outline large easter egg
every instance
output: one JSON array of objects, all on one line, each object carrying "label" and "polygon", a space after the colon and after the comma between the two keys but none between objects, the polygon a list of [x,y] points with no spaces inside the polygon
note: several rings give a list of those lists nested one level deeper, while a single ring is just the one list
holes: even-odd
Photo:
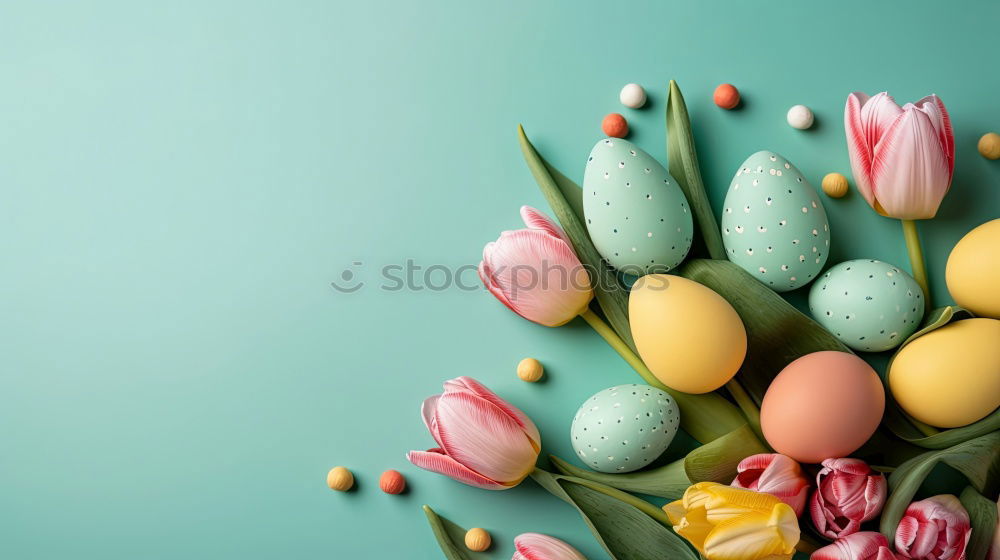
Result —
[{"label": "large easter egg", "polygon": [[948,289],[957,304],[971,311],[977,315],[1000,319],[1000,244],[1000,219],[996,219],[978,226],[966,234],[952,250],[947,262],[946,271],[946,280]]},{"label": "large easter egg", "polygon": [[921,289],[913,278],[895,266],[877,260],[863,259],[843,262],[829,269],[811,287],[809,297],[809,309],[815,319],[847,345],[856,350],[879,352],[896,347],[917,330],[924,311],[924,301]]},{"label": "large easter egg", "polygon": [[588,231],[599,253],[614,267],[628,274],[637,276],[651,272],[665,272],[679,265],[689,251],[693,235],[692,215],[688,204],[676,181],[657,160],[630,142],[615,137],[598,141],[588,159],[583,182],[584,210]]},{"label": "large easter egg", "polygon": [[795,166],[778,154],[768,151],[760,151],[750,156],[738,169],[725,199],[721,223],[724,243],[728,258],[775,291],[782,292],[803,286],[817,276],[825,263],[829,252],[830,236],[827,216],[817,193]]},{"label": "large easter egg", "polygon": [[805,355],[790,363],[775,377],[764,396],[760,412],[762,431],[768,443],[778,452],[804,463],[819,463],[824,459],[846,457],[864,444],[876,430],[884,413],[885,397],[882,384],[876,372],[861,358],[847,352],[821,351]]},{"label": "large easter egg", "polygon": [[983,418],[1000,406],[1000,320],[985,318],[975,318],[958,321],[927,333],[906,344],[894,357],[889,367],[888,382],[891,393],[900,406],[912,417],[931,426],[951,428],[967,425]]},{"label": "large easter egg", "polygon": [[665,392],[647,385],[632,384],[612,387],[597,393],[584,402],[574,418],[571,428],[572,445],[578,456],[588,467],[601,472],[615,473],[628,472],[644,467],[661,455],[673,440],[679,425],[679,410],[671,396]]},{"label": "large easter egg", "polygon": [[653,274],[638,279],[631,288],[629,300],[629,315],[632,334],[638,351],[645,364],[660,381],[673,389],[688,393],[705,393],[719,388],[732,378],[743,363],[747,348],[746,330],[738,314],[728,302],[714,291],[696,282],[675,275]]}]

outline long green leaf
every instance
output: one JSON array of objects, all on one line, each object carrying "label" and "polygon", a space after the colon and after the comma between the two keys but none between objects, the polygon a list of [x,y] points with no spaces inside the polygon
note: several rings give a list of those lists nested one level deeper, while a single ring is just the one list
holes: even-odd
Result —
[{"label": "long green leaf", "polygon": [[888,539],[893,540],[898,525],[905,511],[923,482],[938,463],[948,465],[963,474],[977,491],[993,494],[1000,479],[1000,432],[994,432],[942,450],[932,451],[920,455],[902,464],[888,478],[890,493],[882,513],[880,530]]},{"label": "long green leaf", "polygon": [[[929,449],[943,449],[1000,429],[1000,408],[985,418],[967,426],[939,431],[935,429],[924,426],[906,414],[893,399],[891,393],[887,390],[887,405],[884,423],[896,436],[912,444]],[[908,338],[897,350],[896,355],[911,342],[924,335],[954,322],[973,316],[967,311],[955,305],[936,309],[929,314],[922,328]]]},{"label": "long green leaf", "polygon": [[773,378],[788,364],[803,355],[818,351],[831,350],[846,352],[851,351],[832,334],[810,318],[799,311],[776,293],[758,281],[737,265],[725,260],[694,259],[686,262],[677,270],[677,274],[707,286],[728,301],[738,313],[746,329],[748,340],[747,356],[738,374],[738,379],[759,406]]},{"label": "long green leaf", "polygon": [[630,348],[635,349],[628,320],[628,294],[615,272],[602,258],[590,239],[584,224],[582,214],[582,201],[578,186],[565,176],[557,171],[545,161],[530,142],[520,125],[518,129],[519,140],[523,155],[531,172],[560,224],[572,243],[577,256],[591,274],[591,281],[597,301],[603,313],[614,330]]},{"label": "long green leaf", "polygon": [[664,512],[651,504],[629,494],[592,482],[572,477],[549,473],[536,469],[531,477],[552,494],[573,506],[578,511],[598,542],[613,560],[655,560],[665,558],[673,560],[694,560],[698,558],[682,538],[674,533]]},{"label": "long green leaf", "polygon": [[428,506],[424,504],[423,509],[441,550],[447,560],[473,560],[481,558],[486,559],[486,555],[473,552],[464,547],[464,539],[465,529],[450,521],[440,516]]},{"label": "long green leaf", "polygon": [[966,560],[984,560],[991,545],[996,531],[998,520],[997,504],[984,496],[971,487],[966,487],[959,497],[962,504],[969,514],[972,527],[971,539],[966,548]]},{"label": "long green leaf", "polygon": [[549,457],[556,469],[564,474],[593,481],[622,490],[667,498],[672,500],[679,499],[690,485],[697,482],[710,481],[728,484],[736,477],[736,467],[740,461],[751,455],[768,452],[767,448],[758,440],[748,425],[744,425],[728,434],[693,450],[684,458],[656,468],[621,474],[601,473],[577,467],[557,457]]},{"label": "long green leaf", "polygon": [[669,90],[666,114],[667,141],[669,168],[670,172],[677,181],[691,206],[694,220],[701,234],[701,239],[707,250],[710,257],[714,259],[726,259],[725,252],[718,224],[706,194],[698,162],[688,114],[682,94],[675,81],[671,80]]}]

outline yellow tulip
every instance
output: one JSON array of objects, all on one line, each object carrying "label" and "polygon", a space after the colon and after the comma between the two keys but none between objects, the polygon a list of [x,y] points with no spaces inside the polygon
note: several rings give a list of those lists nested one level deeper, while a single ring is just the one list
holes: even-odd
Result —
[{"label": "yellow tulip", "polygon": [[772,495],[710,482],[702,482],[689,487],[682,499],[662,506],[677,533],[689,541],[708,560],[790,560],[800,536],[797,516],[792,508]]}]

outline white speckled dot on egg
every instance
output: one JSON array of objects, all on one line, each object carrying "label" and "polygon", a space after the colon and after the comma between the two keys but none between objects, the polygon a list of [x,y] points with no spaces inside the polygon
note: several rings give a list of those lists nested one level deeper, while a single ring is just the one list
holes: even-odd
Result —
[{"label": "white speckled dot on egg", "polygon": [[809,310],[817,321],[847,345],[856,350],[877,352],[895,348],[917,330],[924,313],[924,299],[919,285],[909,274],[890,264],[876,260],[860,259],[841,263],[831,268],[819,278],[809,291]]},{"label": "white speckled dot on egg", "polygon": [[827,260],[830,246],[830,231],[828,219],[818,194],[795,166],[778,154],[768,151],[760,151],[750,156],[737,170],[724,202],[721,224],[725,248],[728,259],[777,292],[789,291],[805,285],[817,276]]},{"label": "white speckled dot on egg", "polygon": [[613,387],[600,391],[585,401],[574,418],[571,428],[571,440],[578,457],[591,469],[602,472],[619,473],[634,471],[648,465],[665,451],[675,436],[679,426],[679,409],[670,395],[663,391],[647,385],[630,384]]},{"label": "white speckled dot on egg", "polygon": [[583,184],[584,197],[583,202],[587,228],[597,250],[610,265],[623,272],[638,276],[655,272],[665,272],[679,265],[690,249],[693,237],[693,219],[687,200],[674,179],[656,159],[627,140],[608,138],[598,142],[592,150],[585,169]]}]

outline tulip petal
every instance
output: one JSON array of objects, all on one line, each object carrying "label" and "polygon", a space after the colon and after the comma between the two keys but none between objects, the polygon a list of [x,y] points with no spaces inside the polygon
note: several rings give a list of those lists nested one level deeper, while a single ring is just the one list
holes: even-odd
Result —
[{"label": "tulip petal", "polygon": [[547,535],[536,533],[524,533],[514,538],[515,552],[511,560],[587,560],[584,556],[572,546],[563,541]]},{"label": "tulip petal", "polygon": [[705,490],[710,496],[705,504],[710,522],[717,523],[752,512],[769,514],[777,504],[786,505],[777,498],[769,494],[717,484]]},{"label": "tulip petal", "polygon": [[502,302],[522,317],[546,326],[560,326],[585,311],[593,295],[589,275],[569,245],[562,239],[540,230],[528,229],[503,232],[497,242],[488,244],[484,249],[483,260],[479,269],[484,285]]},{"label": "tulip petal", "polygon": [[856,92],[849,95],[845,111],[845,128],[847,135],[849,154],[856,185],[860,193],[871,206],[877,207],[875,164],[875,148],[890,128],[891,124],[897,120],[902,111],[891,96],[883,92],[869,98],[865,93]]},{"label": "tulip petal", "polygon": [[467,392],[488,401],[500,409],[518,423],[535,445],[536,450],[540,450],[541,439],[540,434],[535,424],[522,411],[511,405],[475,379],[464,376],[444,382],[445,392]]},{"label": "tulip petal", "polygon": [[670,521],[674,525],[678,525],[683,517],[685,516],[687,511],[683,504],[683,500],[677,500],[662,506],[663,511],[666,513]]},{"label": "tulip petal", "polygon": [[418,467],[435,473],[442,474],[462,483],[479,488],[493,490],[502,490],[511,487],[483,476],[467,468],[439,450],[429,450],[427,451],[410,451],[406,456],[407,460]]},{"label": "tulip petal", "polygon": [[489,401],[465,392],[447,392],[440,397],[437,406],[437,423],[441,445],[449,456],[470,469],[492,480],[511,484],[519,482],[533,470],[538,453],[534,443],[515,419]]},{"label": "tulip petal", "polygon": [[800,537],[798,525],[794,510],[786,504],[778,502],[769,513],[754,511],[741,516],[728,519],[717,524],[705,540],[705,556],[713,560],[744,560],[748,558],[759,558],[771,555],[791,554]]},{"label": "tulip petal", "polygon": [[926,219],[934,216],[950,185],[951,169],[940,143],[937,130],[926,113],[915,109],[912,105],[907,105],[901,117],[894,122],[876,146],[874,151],[871,177],[875,185],[874,196],[887,215],[901,219]]},{"label": "tulip petal", "polygon": [[572,247],[572,242],[561,228],[545,214],[532,207],[526,205],[521,207],[520,214],[523,221],[528,228],[540,230],[544,231],[566,242],[568,246]]},{"label": "tulip petal", "polygon": [[889,558],[895,558],[888,550],[889,543],[881,533],[869,531],[858,532],[840,539],[833,543],[817,550],[810,556],[810,560],[876,560],[883,554],[883,550],[890,553]]},{"label": "tulip petal", "polygon": [[435,395],[424,400],[421,406],[421,414],[425,424],[435,441],[440,445],[440,439],[437,425],[436,416],[437,402],[439,398],[439,395]]},{"label": "tulip petal", "polygon": [[942,147],[949,163],[949,168],[953,170],[954,164],[954,134],[948,112],[944,104],[938,96],[934,95],[929,95],[914,103],[915,107],[927,113],[935,127],[939,135]]},{"label": "tulip petal", "polygon": [[708,520],[706,508],[698,507],[687,511],[681,519],[673,527],[675,532],[686,539],[690,543],[701,553],[705,553],[704,547],[706,539],[715,526]]}]

